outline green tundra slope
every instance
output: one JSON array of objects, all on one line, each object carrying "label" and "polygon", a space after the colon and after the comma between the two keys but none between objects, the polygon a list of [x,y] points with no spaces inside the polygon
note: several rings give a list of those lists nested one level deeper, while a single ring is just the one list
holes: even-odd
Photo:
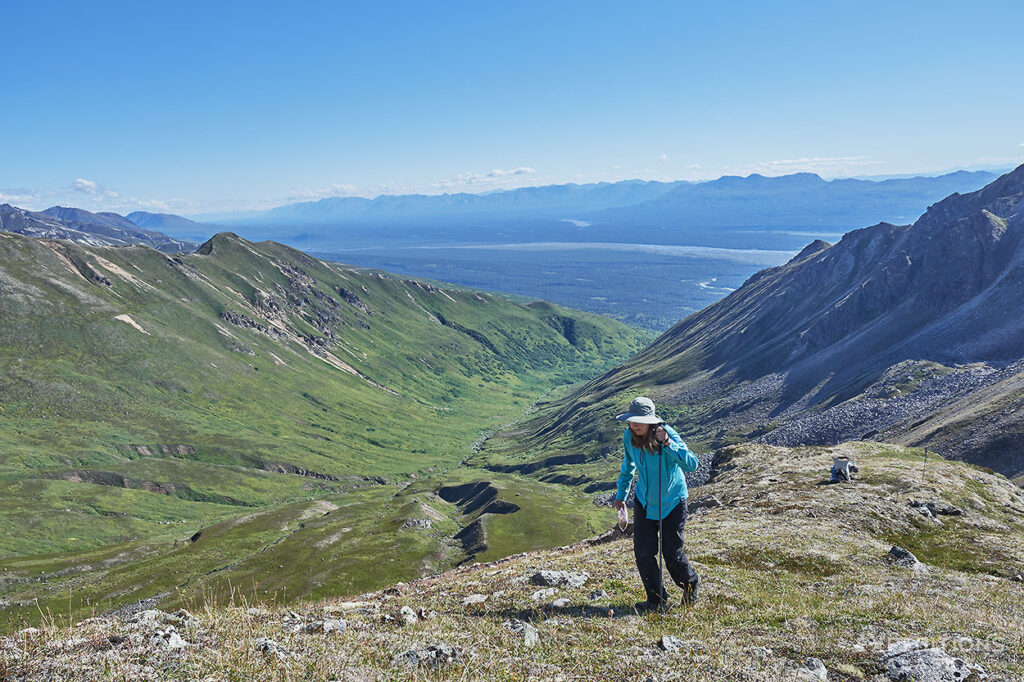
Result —
[{"label": "green tundra slope", "polygon": [[[59,601],[77,611],[192,590],[213,593],[244,583],[252,594],[323,594],[407,578],[473,556],[542,546],[546,537],[520,533],[538,522],[540,502],[569,511],[576,495],[549,485],[460,468],[482,433],[515,420],[552,387],[591,378],[630,357],[650,336],[611,320],[542,303],[518,304],[500,296],[328,263],[276,243],[250,243],[232,234],[218,234],[192,254],[171,257],[146,247],[91,247],[0,232],[0,609],[0,628],[36,610],[34,599]],[[588,533],[590,522],[581,517],[569,527],[550,529],[560,539]],[[462,495],[459,484],[483,484],[483,496]]]},{"label": "green tundra slope", "polygon": [[[149,611],[146,616],[95,618],[74,624],[56,616],[41,628],[0,638],[10,680],[222,679],[227,680],[527,680],[742,680],[752,682],[939,680],[1024,680],[1024,491],[973,464],[930,457],[925,469],[922,450],[881,443],[852,442],[830,447],[785,448],[746,443],[719,451],[717,474],[695,494],[694,510],[686,525],[687,554],[703,579],[695,606],[679,607],[679,590],[670,585],[673,607],[667,614],[636,614],[634,604],[644,597],[629,539],[613,532],[570,546],[520,554],[363,594],[251,609],[243,602],[189,605],[192,617]],[[852,482],[828,484],[828,466],[841,454],[856,460],[861,470]],[[543,589],[533,577],[540,571],[573,571],[582,584]],[[189,645],[174,649],[153,632],[173,629]],[[432,645],[447,655],[430,658],[408,654]],[[895,562],[894,545],[915,555]],[[323,628],[324,619],[345,622],[332,631]]]}]

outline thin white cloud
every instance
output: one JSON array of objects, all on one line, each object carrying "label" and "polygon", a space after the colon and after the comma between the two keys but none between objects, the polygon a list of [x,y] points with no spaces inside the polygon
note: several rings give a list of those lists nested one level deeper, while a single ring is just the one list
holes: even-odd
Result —
[{"label": "thin white cloud", "polygon": [[665,153],[663,153],[659,155],[658,160],[664,162],[664,161],[668,161],[670,157]]},{"label": "thin white cloud", "polygon": [[357,190],[356,186],[348,183],[337,183],[325,187],[312,189],[298,190],[291,191],[288,196],[288,201],[312,201],[327,198],[350,196],[354,195]]},{"label": "thin white cloud", "polygon": [[95,181],[79,178],[72,183],[71,188],[75,191],[95,195],[99,190],[98,184]]},{"label": "thin white cloud", "polygon": [[523,166],[510,169],[496,169],[483,173],[470,172],[457,174],[453,177],[429,184],[428,189],[447,191],[455,191],[505,189],[523,185],[523,179],[536,173],[536,169]]},{"label": "thin white cloud", "polygon": [[810,168],[841,168],[857,166],[875,165],[883,163],[865,155],[857,156],[829,157],[803,157],[762,162],[757,163],[760,168],[773,169],[785,169],[783,170]]},{"label": "thin white cloud", "polygon": [[756,162],[745,165],[722,167],[721,172],[729,174],[747,175],[753,173],[773,175],[778,175],[805,172],[815,173],[835,177],[855,173],[862,170],[866,167],[885,165],[886,162],[875,159],[867,155],[854,155],[856,156],[816,157],[800,157]]},{"label": "thin white cloud", "polygon": [[24,208],[28,205],[32,205],[40,200],[41,193],[35,190],[20,188],[8,188],[4,189],[0,189],[0,203],[4,203],[13,205]]},{"label": "thin white cloud", "polygon": [[510,176],[532,174],[536,172],[535,169],[527,167],[519,167],[509,170],[495,169],[488,172],[482,177],[490,178]]}]

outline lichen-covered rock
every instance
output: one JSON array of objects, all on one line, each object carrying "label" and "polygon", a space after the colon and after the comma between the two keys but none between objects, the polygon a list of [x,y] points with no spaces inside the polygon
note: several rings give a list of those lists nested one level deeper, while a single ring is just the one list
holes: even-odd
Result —
[{"label": "lichen-covered rock", "polygon": [[531,582],[536,585],[551,587],[558,586],[581,587],[586,583],[590,576],[584,572],[572,572],[560,570],[542,570],[531,576]]},{"label": "lichen-covered rock", "polygon": [[293,655],[276,641],[272,639],[264,637],[256,641],[255,646],[256,649],[269,657],[277,658],[279,660],[286,660]]},{"label": "lichen-covered rock", "polygon": [[940,648],[930,646],[919,640],[903,640],[891,644],[882,658],[882,662],[890,679],[899,682],[980,682],[987,679],[987,674],[982,667],[967,663],[961,659],[952,657]]},{"label": "lichen-covered rock", "polygon": [[894,545],[889,551],[887,557],[890,562],[896,565],[906,567],[913,568],[919,565],[919,561],[913,553],[903,548]]},{"label": "lichen-covered rock", "polygon": [[398,622],[405,625],[413,625],[417,623],[419,619],[415,611],[410,606],[403,606],[399,611],[397,617]]},{"label": "lichen-covered rock", "polygon": [[347,627],[347,621],[339,619],[326,619],[324,620],[319,620],[303,624],[299,631],[306,634],[324,634],[339,633],[345,631]]},{"label": "lichen-covered rock", "polygon": [[429,668],[436,668],[455,663],[460,663],[465,659],[459,648],[445,643],[438,643],[423,648],[406,650],[395,656],[394,663],[398,666],[415,668],[421,666],[425,666]]},{"label": "lichen-covered rock", "polygon": [[535,646],[539,641],[539,632],[533,625],[525,621],[518,619],[511,619],[503,622],[503,628],[517,634],[521,635],[525,646],[531,648]]}]

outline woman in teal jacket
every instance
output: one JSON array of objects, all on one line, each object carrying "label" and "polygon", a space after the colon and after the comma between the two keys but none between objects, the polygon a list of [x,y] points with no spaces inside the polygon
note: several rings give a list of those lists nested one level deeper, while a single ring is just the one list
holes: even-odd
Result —
[{"label": "woman in teal jacket", "polygon": [[684,472],[695,472],[700,464],[695,454],[691,452],[675,430],[656,416],[654,402],[644,396],[632,400],[629,411],[616,417],[629,423],[623,435],[624,456],[618,480],[615,509],[623,508],[629,487],[635,472],[637,479],[634,512],[634,552],[637,566],[648,599],[637,607],[665,609],[668,597],[657,561],[659,531],[662,539],[662,555],[674,582],[683,589],[683,605],[689,605],[696,601],[700,578],[689,562],[683,550],[688,491]]}]

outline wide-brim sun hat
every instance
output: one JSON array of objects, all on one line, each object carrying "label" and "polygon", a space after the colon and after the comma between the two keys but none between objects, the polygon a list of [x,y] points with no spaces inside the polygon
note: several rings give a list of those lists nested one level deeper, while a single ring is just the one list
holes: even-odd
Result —
[{"label": "wide-brim sun hat", "polygon": [[616,420],[649,424],[661,423],[663,421],[656,413],[654,404],[652,400],[646,397],[637,397],[630,403],[628,411],[617,416]]}]

